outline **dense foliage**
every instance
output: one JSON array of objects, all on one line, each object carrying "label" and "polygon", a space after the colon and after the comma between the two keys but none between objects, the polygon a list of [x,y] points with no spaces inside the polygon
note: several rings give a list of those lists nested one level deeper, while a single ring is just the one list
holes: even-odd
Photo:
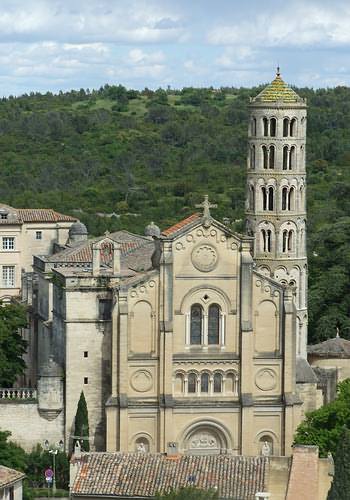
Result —
[{"label": "dense foliage", "polygon": [[173,490],[167,493],[160,495],[155,496],[160,500],[200,500],[215,500],[219,498],[217,492],[212,490],[205,490],[199,489],[195,487],[187,487],[177,490]]},{"label": "dense foliage", "polygon": [[320,455],[325,457],[330,451],[334,457],[336,453],[336,447],[342,433],[344,427],[350,429],[350,379],[347,379],[338,384],[338,391],[337,398],[333,401],[312,412],[308,413],[305,419],[298,427],[296,432],[294,441],[298,444],[315,445],[319,446]]},{"label": "dense foliage", "polygon": [[348,500],[350,489],[350,431],[348,428],[344,427],[340,435],[337,445],[334,463],[334,479],[327,498],[329,500]]},{"label": "dense foliage", "polygon": [[[141,231],[151,219],[163,227],[192,212],[196,204],[206,192],[219,205],[214,215],[219,218],[227,217],[232,223],[243,218],[245,190],[248,110],[249,96],[257,94],[261,88],[185,89],[178,91],[127,91],[123,86],[106,86],[96,91],[82,90],[54,95],[34,94],[0,100],[0,139],[1,157],[0,200],[17,207],[50,207],[77,216],[87,224],[91,235],[123,227],[133,231]],[[299,94],[307,98],[309,106],[307,159],[308,179],[308,249],[310,261],[310,340],[314,342],[333,335],[338,325],[343,336],[350,337],[350,323],[348,247],[350,196],[350,89],[345,86],[332,89],[296,89]]]},{"label": "dense foliage", "polygon": [[26,314],[26,310],[22,305],[16,304],[2,305],[0,302],[0,387],[11,387],[19,375],[23,374],[25,367],[25,363],[22,357],[26,351],[27,343],[21,336],[19,330],[21,328],[25,328],[27,324]]},{"label": "dense foliage", "polygon": [[[81,446],[82,451],[90,451],[89,438],[89,432],[88,411],[85,396],[82,390],[78,404],[75,419],[74,437],[79,438],[79,442]],[[74,444],[78,440],[78,439],[75,439]]]}]

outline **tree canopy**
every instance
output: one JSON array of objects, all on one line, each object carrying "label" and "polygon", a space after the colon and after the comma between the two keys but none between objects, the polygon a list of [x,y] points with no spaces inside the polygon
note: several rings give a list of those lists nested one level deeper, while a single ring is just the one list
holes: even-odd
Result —
[{"label": "tree canopy", "polygon": [[[123,228],[140,233],[151,220],[164,227],[195,211],[195,204],[201,201],[204,193],[219,205],[213,214],[217,219],[227,218],[232,228],[239,229],[244,215],[246,171],[247,129],[249,96],[257,95],[262,88],[185,88],[181,90],[129,90],[120,85],[106,85],[97,90],[80,89],[55,95],[35,93],[1,99],[0,104],[0,139],[1,157],[0,200],[16,207],[49,207],[78,217],[87,225],[91,236]],[[308,213],[308,241],[310,302],[309,341],[317,342],[334,335],[337,325],[343,337],[350,338],[349,311],[348,221],[350,206],[350,88],[341,86],[331,89],[295,89],[308,103],[307,157]]]},{"label": "tree canopy", "polygon": [[343,432],[344,427],[350,429],[350,379],[347,379],[338,384],[337,394],[337,398],[333,401],[312,412],[308,413],[304,421],[298,426],[294,440],[296,444],[317,445],[321,456],[326,457],[329,451],[335,456],[337,444]]},{"label": "tree canopy", "polygon": [[90,451],[89,438],[89,431],[88,410],[83,390],[81,393],[77,408],[75,419],[75,423],[74,436],[77,438],[74,440],[74,444],[78,439],[81,446],[82,451]]},{"label": "tree canopy", "polygon": [[348,500],[350,489],[350,430],[344,426],[338,440],[334,462],[334,477],[331,488],[328,494],[327,500]]},{"label": "tree canopy", "polygon": [[11,387],[19,375],[23,374],[25,367],[25,363],[22,357],[26,351],[27,342],[20,336],[19,329],[27,327],[26,309],[21,304],[14,304],[2,305],[0,302],[0,386],[5,387]]}]

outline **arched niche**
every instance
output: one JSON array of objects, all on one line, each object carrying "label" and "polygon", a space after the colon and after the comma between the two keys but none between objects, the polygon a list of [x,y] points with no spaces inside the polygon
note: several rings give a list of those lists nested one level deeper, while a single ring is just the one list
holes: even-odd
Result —
[{"label": "arched niche", "polygon": [[130,318],[131,326],[131,330],[130,351],[134,353],[151,353],[153,350],[153,317],[151,304],[146,301],[138,301],[134,307]]},{"label": "arched niche", "polygon": [[219,454],[231,448],[231,440],[228,431],[220,424],[213,421],[202,421],[194,424],[187,429],[180,441],[182,450],[187,454],[200,455]]},{"label": "arched niche", "polygon": [[258,306],[255,312],[255,326],[254,345],[256,353],[274,353],[279,350],[279,340],[278,329],[279,316],[276,305],[272,300],[263,300]]}]

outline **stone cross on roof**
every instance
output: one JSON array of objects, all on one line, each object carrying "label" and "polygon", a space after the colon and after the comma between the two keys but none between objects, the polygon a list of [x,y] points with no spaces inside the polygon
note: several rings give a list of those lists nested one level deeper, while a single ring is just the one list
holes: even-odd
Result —
[{"label": "stone cross on roof", "polygon": [[217,208],[217,204],[213,204],[209,202],[208,195],[204,195],[204,200],[201,204],[197,204],[196,207],[197,208],[203,208],[203,217],[206,219],[211,219],[210,208]]}]

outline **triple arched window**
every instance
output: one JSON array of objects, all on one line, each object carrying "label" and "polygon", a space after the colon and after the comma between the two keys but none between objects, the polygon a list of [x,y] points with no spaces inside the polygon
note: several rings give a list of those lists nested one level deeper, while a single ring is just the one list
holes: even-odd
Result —
[{"label": "triple arched window", "polygon": [[238,375],[236,371],[230,369],[228,372],[204,370],[200,372],[194,371],[185,372],[181,371],[175,373],[174,382],[174,395],[191,396],[195,395],[200,396],[214,396],[217,394],[221,394],[229,396],[238,396]]},{"label": "triple arched window", "polygon": [[283,148],[283,159],[282,166],[283,170],[292,170],[295,168],[296,156],[296,150],[295,146],[291,146],[290,149],[286,144]]},{"label": "triple arched window", "polygon": [[194,345],[224,345],[225,339],[224,340],[225,330],[225,318],[218,304],[211,304],[205,310],[201,304],[197,303],[191,306],[189,328],[189,337],[186,342],[187,344]]}]

